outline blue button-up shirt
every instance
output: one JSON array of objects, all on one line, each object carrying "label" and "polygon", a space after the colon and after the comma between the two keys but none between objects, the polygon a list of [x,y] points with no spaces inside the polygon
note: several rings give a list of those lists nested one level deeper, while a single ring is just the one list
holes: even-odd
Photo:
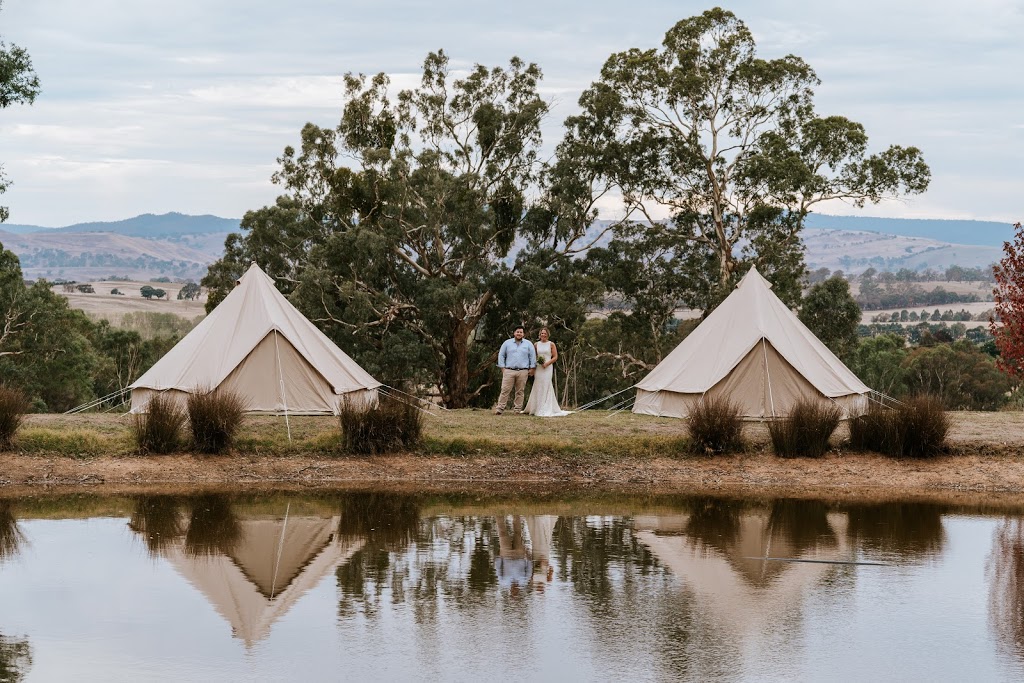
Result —
[{"label": "blue button-up shirt", "polygon": [[533,343],[524,339],[517,343],[514,338],[506,340],[502,345],[498,355],[498,366],[502,368],[527,369],[535,368],[536,364],[536,352]]}]

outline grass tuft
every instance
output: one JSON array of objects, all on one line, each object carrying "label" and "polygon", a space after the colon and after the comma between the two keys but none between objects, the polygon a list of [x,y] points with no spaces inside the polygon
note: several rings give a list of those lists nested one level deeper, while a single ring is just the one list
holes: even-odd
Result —
[{"label": "grass tuft", "polygon": [[13,445],[14,437],[24,420],[25,415],[30,407],[30,403],[26,396],[19,390],[0,385],[0,450],[10,450]]},{"label": "grass tuft", "polygon": [[775,453],[781,457],[803,457],[820,458],[828,451],[830,438],[842,419],[842,410],[834,404],[812,399],[800,399],[794,405],[788,417],[769,420],[767,426]]},{"label": "grass tuft", "polygon": [[376,406],[370,405],[344,398],[340,406],[339,421],[342,434],[342,449],[347,452],[368,455],[415,450],[423,441],[423,414],[416,406],[390,397],[381,397]]},{"label": "grass tuft", "polygon": [[853,449],[878,452],[892,457],[911,458],[929,458],[940,454],[944,449],[951,424],[941,400],[935,396],[922,395],[910,399],[892,408],[884,408],[872,405],[867,413],[850,421],[850,444]]},{"label": "grass tuft", "polygon": [[889,442],[883,452],[894,457],[919,458],[929,458],[938,455],[944,450],[946,438],[951,425],[941,399],[934,396],[922,395],[907,400],[892,411],[892,415]]},{"label": "grass tuft", "polygon": [[228,390],[212,390],[207,389],[196,391],[188,396],[187,403],[188,416],[194,449],[202,453],[211,454],[221,453],[231,447],[248,405],[246,399],[236,392]]},{"label": "grass tuft", "polygon": [[741,450],[743,445],[742,438],[742,424],[739,405],[734,403],[726,397],[702,399],[689,414],[688,423],[690,437],[689,446],[692,451],[699,454],[717,454]]},{"label": "grass tuft", "polygon": [[179,444],[181,431],[186,419],[186,413],[173,398],[164,394],[156,394],[147,405],[148,412],[133,415],[132,431],[137,449],[142,454],[154,453],[165,454],[174,452]]}]

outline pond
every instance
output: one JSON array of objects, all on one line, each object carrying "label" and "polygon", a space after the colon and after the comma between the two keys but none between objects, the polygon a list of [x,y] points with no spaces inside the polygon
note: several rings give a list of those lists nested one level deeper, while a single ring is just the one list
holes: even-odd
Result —
[{"label": "pond", "polygon": [[351,491],[345,492],[0,498],[0,681],[27,680],[630,680],[1004,680],[1024,678],[1024,517],[1021,513],[930,503],[718,498],[682,496],[433,494]]}]

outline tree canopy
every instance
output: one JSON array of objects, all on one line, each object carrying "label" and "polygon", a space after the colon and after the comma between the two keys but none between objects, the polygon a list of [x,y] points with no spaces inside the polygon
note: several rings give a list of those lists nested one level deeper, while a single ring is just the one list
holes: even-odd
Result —
[{"label": "tree canopy", "polygon": [[692,290],[689,305],[702,309],[717,303],[753,262],[776,286],[777,293],[792,306],[799,298],[799,281],[803,274],[803,252],[799,234],[806,216],[818,203],[840,199],[857,206],[895,196],[924,192],[931,176],[918,148],[895,146],[871,155],[864,126],[841,116],[816,114],[812,91],[819,81],[811,67],[793,54],[769,60],[758,56],[754,39],[746,25],[727,10],[716,8],[677,23],[666,33],[661,49],[632,49],[609,56],[598,80],[580,97],[581,113],[567,120],[567,137],[590,149],[599,176],[621,193],[626,214],[669,226],[678,245],[690,252],[691,273],[705,285]]},{"label": "tree canopy", "polygon": [[[29,55],[25,49],[13,44],[7,44],[0,36],[0,109],[5,109],[16,104],[31,104],[40,91],[40,82],[33,68]],[[3,173],[3,166],[0,164],[0,194],[4,193],[10,185]],[[6,207],[0,206],[0,223],[7,220],[9,213]]]}]

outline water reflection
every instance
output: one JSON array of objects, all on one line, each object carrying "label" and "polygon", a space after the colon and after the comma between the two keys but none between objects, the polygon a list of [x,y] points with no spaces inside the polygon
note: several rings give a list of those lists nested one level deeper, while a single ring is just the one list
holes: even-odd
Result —
[{"label": "water reflection", "polygon": [[0,633],[0,682],[13,683],[23,680],[32,664],[32,651],[27,639],[21,638],[9,638]]},{"label": "water reflection", "polygon": [[825,504],[783,500],[766,505],[728,504],[719,500],[693,502],[690,513],[667,516],[637,517],[634,522],[637,537],[676,578],[680,587],[693,599],[699,628],[709,628],[718,633],[724,647],[782,631],[795,632],[781,627],[789,620],[800,617],[805,595],[838,573],[849,570],[841,565],[780,560],[847,560],[853,557],[846,540],[846,516],[830,511]]},{"label": "water reflection", "polygon": [[134,506],[129,522],[129,527],[144,539],[147,549],[151,556],[157,557],[183,538],[187,524],[182,512],[183,502],[179,497],[152,495],[150,496],[139,496],[134,499]]},{"label": "water reflection", "polygon": [[12,504],[6,500],[0,500],[0,563],[17,555],[22,547],[26,542],[25,537],[18,525],[18,521],[14,514]]},{"label": "water reflection", "polygon": [[989,618],[991,626],[1003,651],[1024,661],[1024,523],[1019,519],[1006,519],[995,530],[992,550],[987,569],[989,581]]},{"label": "water reflection", "polygon": [[170,497],[143,497],[137,499],[129,526],[145,538],[149,552],[165,559],[187,580],[204,595],[217,612],[231,625],[232,633],[250,646],[268,635],[272,626],[303,594],[316,585],[340,563],[358,549],[363,543],[350,538],[340,542],[337,536],[339,516],[324,517],[288,514],[289,506],[279,514],[239,517],[229,497],[218,494],[207,494],[182,500]]},{"label": "water reflection", "polygon": [[[321,663],[301,672],[316,679],[343,666],[356,678],[476,679],[498,660],[505,678],[533,677],[541,670],[556,678],[651,680],[884,678],[913,657],[921,677],[998,678],[1024,661],[1024,520],[987,518],[938,505],[892,504],[875,505],[784,499],[739,500],[674,496],[570,501],[364,492],[319,494],[143,496],[92,507],[69,503],[69,518],[94,510],[98,522],[62,521],[54,506],[42,504],[33,519],[30,501],[18,501],[19,527],[9,506],[0,510],[10,549],[32,538],[34,551],[0,569],[0,630],[28,634],[33,643],[0,638],[0,681],[36,661],[32,674],[46,678],[56,644],[72,643],[63,656],[84,639],[39,628],[34,612],[57,614],[49,623],[81,621],[84,635],[124,622],[131,633],[151,628],[153,642],[174,622],[196,630],[215,667],[245,647],[245,659],[223,668],[227,678],[252,677],[251,662],[306,657]],[[65,609],[72,586],[95,586],[96,599]],[[130,554],[135,562],[116,583],[103,563],[107,551],[113,564]],[[72,538],[87,570],[62,568]],[[121,595],[129,586],[151,613],[133,613]],[[93,553],[89,534],[113,529]],[[875,567],[831,563],[861,560],[887,562]],[[47,600],[56,585],[64,591],[59,600]],[[991,536],[992,546],[986,575],[982,569]],[[124,544],[126,516],[134,539]],[[989,621],[978,619],[987,597]],[[43,564],[45,580],[30,584]]]},{"label": "water reflection", "polygon": [[848,530],[850,541],[867,553],[873,553],[880,557],[906,561],[926,559],[937,555],[942,551],[945,539],[942,521],[943,508],[938,505],[922,503],[891,503],[851,505],[846,508],[849,523]]}]

